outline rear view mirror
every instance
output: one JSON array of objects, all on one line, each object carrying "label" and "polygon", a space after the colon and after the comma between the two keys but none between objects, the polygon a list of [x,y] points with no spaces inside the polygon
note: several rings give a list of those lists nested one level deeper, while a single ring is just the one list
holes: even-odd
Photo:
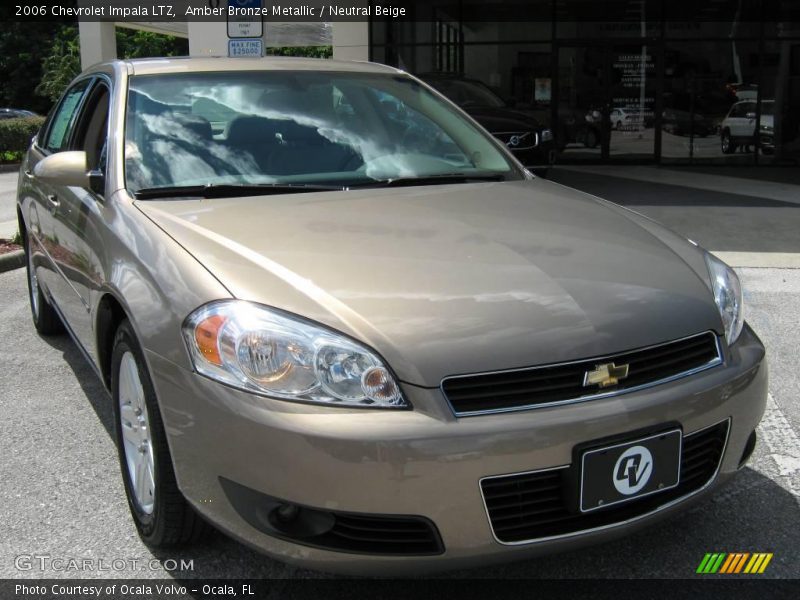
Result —
[{"label": "rear view mirror", "polygon": [[89,182],[86,152],[81,151],[68,151],[50,155],[38,162],[33,169],[33,173],[36,178],[51,185],[80,187],[85,188],[89,187]]}]

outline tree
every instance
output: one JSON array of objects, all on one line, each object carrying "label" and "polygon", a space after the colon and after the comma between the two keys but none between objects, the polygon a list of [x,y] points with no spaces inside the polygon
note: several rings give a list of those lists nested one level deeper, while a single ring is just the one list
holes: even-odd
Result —
[{"label": "tree", "polygon": [[35,93],[53,102],[57,101],[71,80],[80,73],[80,49],[76,26],[63,26],[56,35],[49,54],[44,58],[42,65],[42,78],[35,90]]},{"label": "tree", "polygon": [[43,59],[50,53],[53,41],[63,24],[54,22],[30,22],[20,21],[9,18],[0,27],[0,79],[4,83],[0,88],[0,106],[27,109],[42,113],[47,111],[51,103],[49,99],[34,94],[34,90],[42,77]]},{"label": "tree", "polygon": [[188,39],[139,30],[117,28],[116,33],[117,49],[118,57],[127,59],[134,58],[170,56],[184,56],[189,54]]},{"label": "tree", "polygon": [[[53,41],[48,55],[43,59],[41,81],[34,92],[54,102],[59,98],[71,80],[81,72],[80,55],[80,46],[78,28],[73,25],[65,25],[60,28]],[[134,58],[164,56],[172,56],[188,54],[188,40],[146,31],[116,28],[117,55],[121,58]]]}]

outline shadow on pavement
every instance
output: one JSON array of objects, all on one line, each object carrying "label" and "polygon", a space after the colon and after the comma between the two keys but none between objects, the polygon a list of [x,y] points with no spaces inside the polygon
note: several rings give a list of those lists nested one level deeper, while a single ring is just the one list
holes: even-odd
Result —
[{"label": "shadow on pavement", "polygon": [[681,186],[554,168],[549,175],[550,180],[600,197],[630,208],[656,220],[684,236],[697,242],[709,250],[718,251],[799,253],[800,247],[800,206],[777,200],[717,192]]},{"label": "shadow on pavement", "polygon": [[64,360],[74,373],[77,381],[105,430],[114,443],[115,440],[111,399],[104,386],[72,338],[66,332],[60,335],[48,336],[38,336],[41,340],[61,353]]}]

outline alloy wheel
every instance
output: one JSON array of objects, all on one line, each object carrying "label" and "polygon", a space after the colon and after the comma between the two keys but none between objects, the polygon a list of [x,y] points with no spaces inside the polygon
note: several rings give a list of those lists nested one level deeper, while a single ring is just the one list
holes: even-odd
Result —
[{"label": "alloy wheel", "polygon": [[122,357],[119,368],[119,387],[118,391],[122,438],[125,459],[134,500],[139,510],[147,515],[152,514],[155,504],[155,474],[153,448],[150,425],[144,391],[135,357],[132,352],[128,351]]}]

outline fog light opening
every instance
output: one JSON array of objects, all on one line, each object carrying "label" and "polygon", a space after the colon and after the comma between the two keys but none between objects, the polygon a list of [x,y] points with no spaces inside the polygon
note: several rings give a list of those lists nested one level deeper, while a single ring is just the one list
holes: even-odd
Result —
[{"label": "fog light opening", "polygon": [[324,535],[332,529],[336,522],[335,516],[331,513],[289,503],[280,503],[269,511],[268,521],[271,528],[280,533],[295,538],[306,539]]},{"label": "fog light opening", "polygon": [[299,516],[300,509],[297,505],[291,504],[281,504],[275,511],[275,515],[277,520],[282,523],[289,523],[295,520]]},{"label": "fog light opening", "polygon": [[743,453],[738,466],[738,470],[742,468],[746,465],[750,458],[755,448],[757,440],[757,436],[755,430],[750,434],[750,435],[745,446]]}]

